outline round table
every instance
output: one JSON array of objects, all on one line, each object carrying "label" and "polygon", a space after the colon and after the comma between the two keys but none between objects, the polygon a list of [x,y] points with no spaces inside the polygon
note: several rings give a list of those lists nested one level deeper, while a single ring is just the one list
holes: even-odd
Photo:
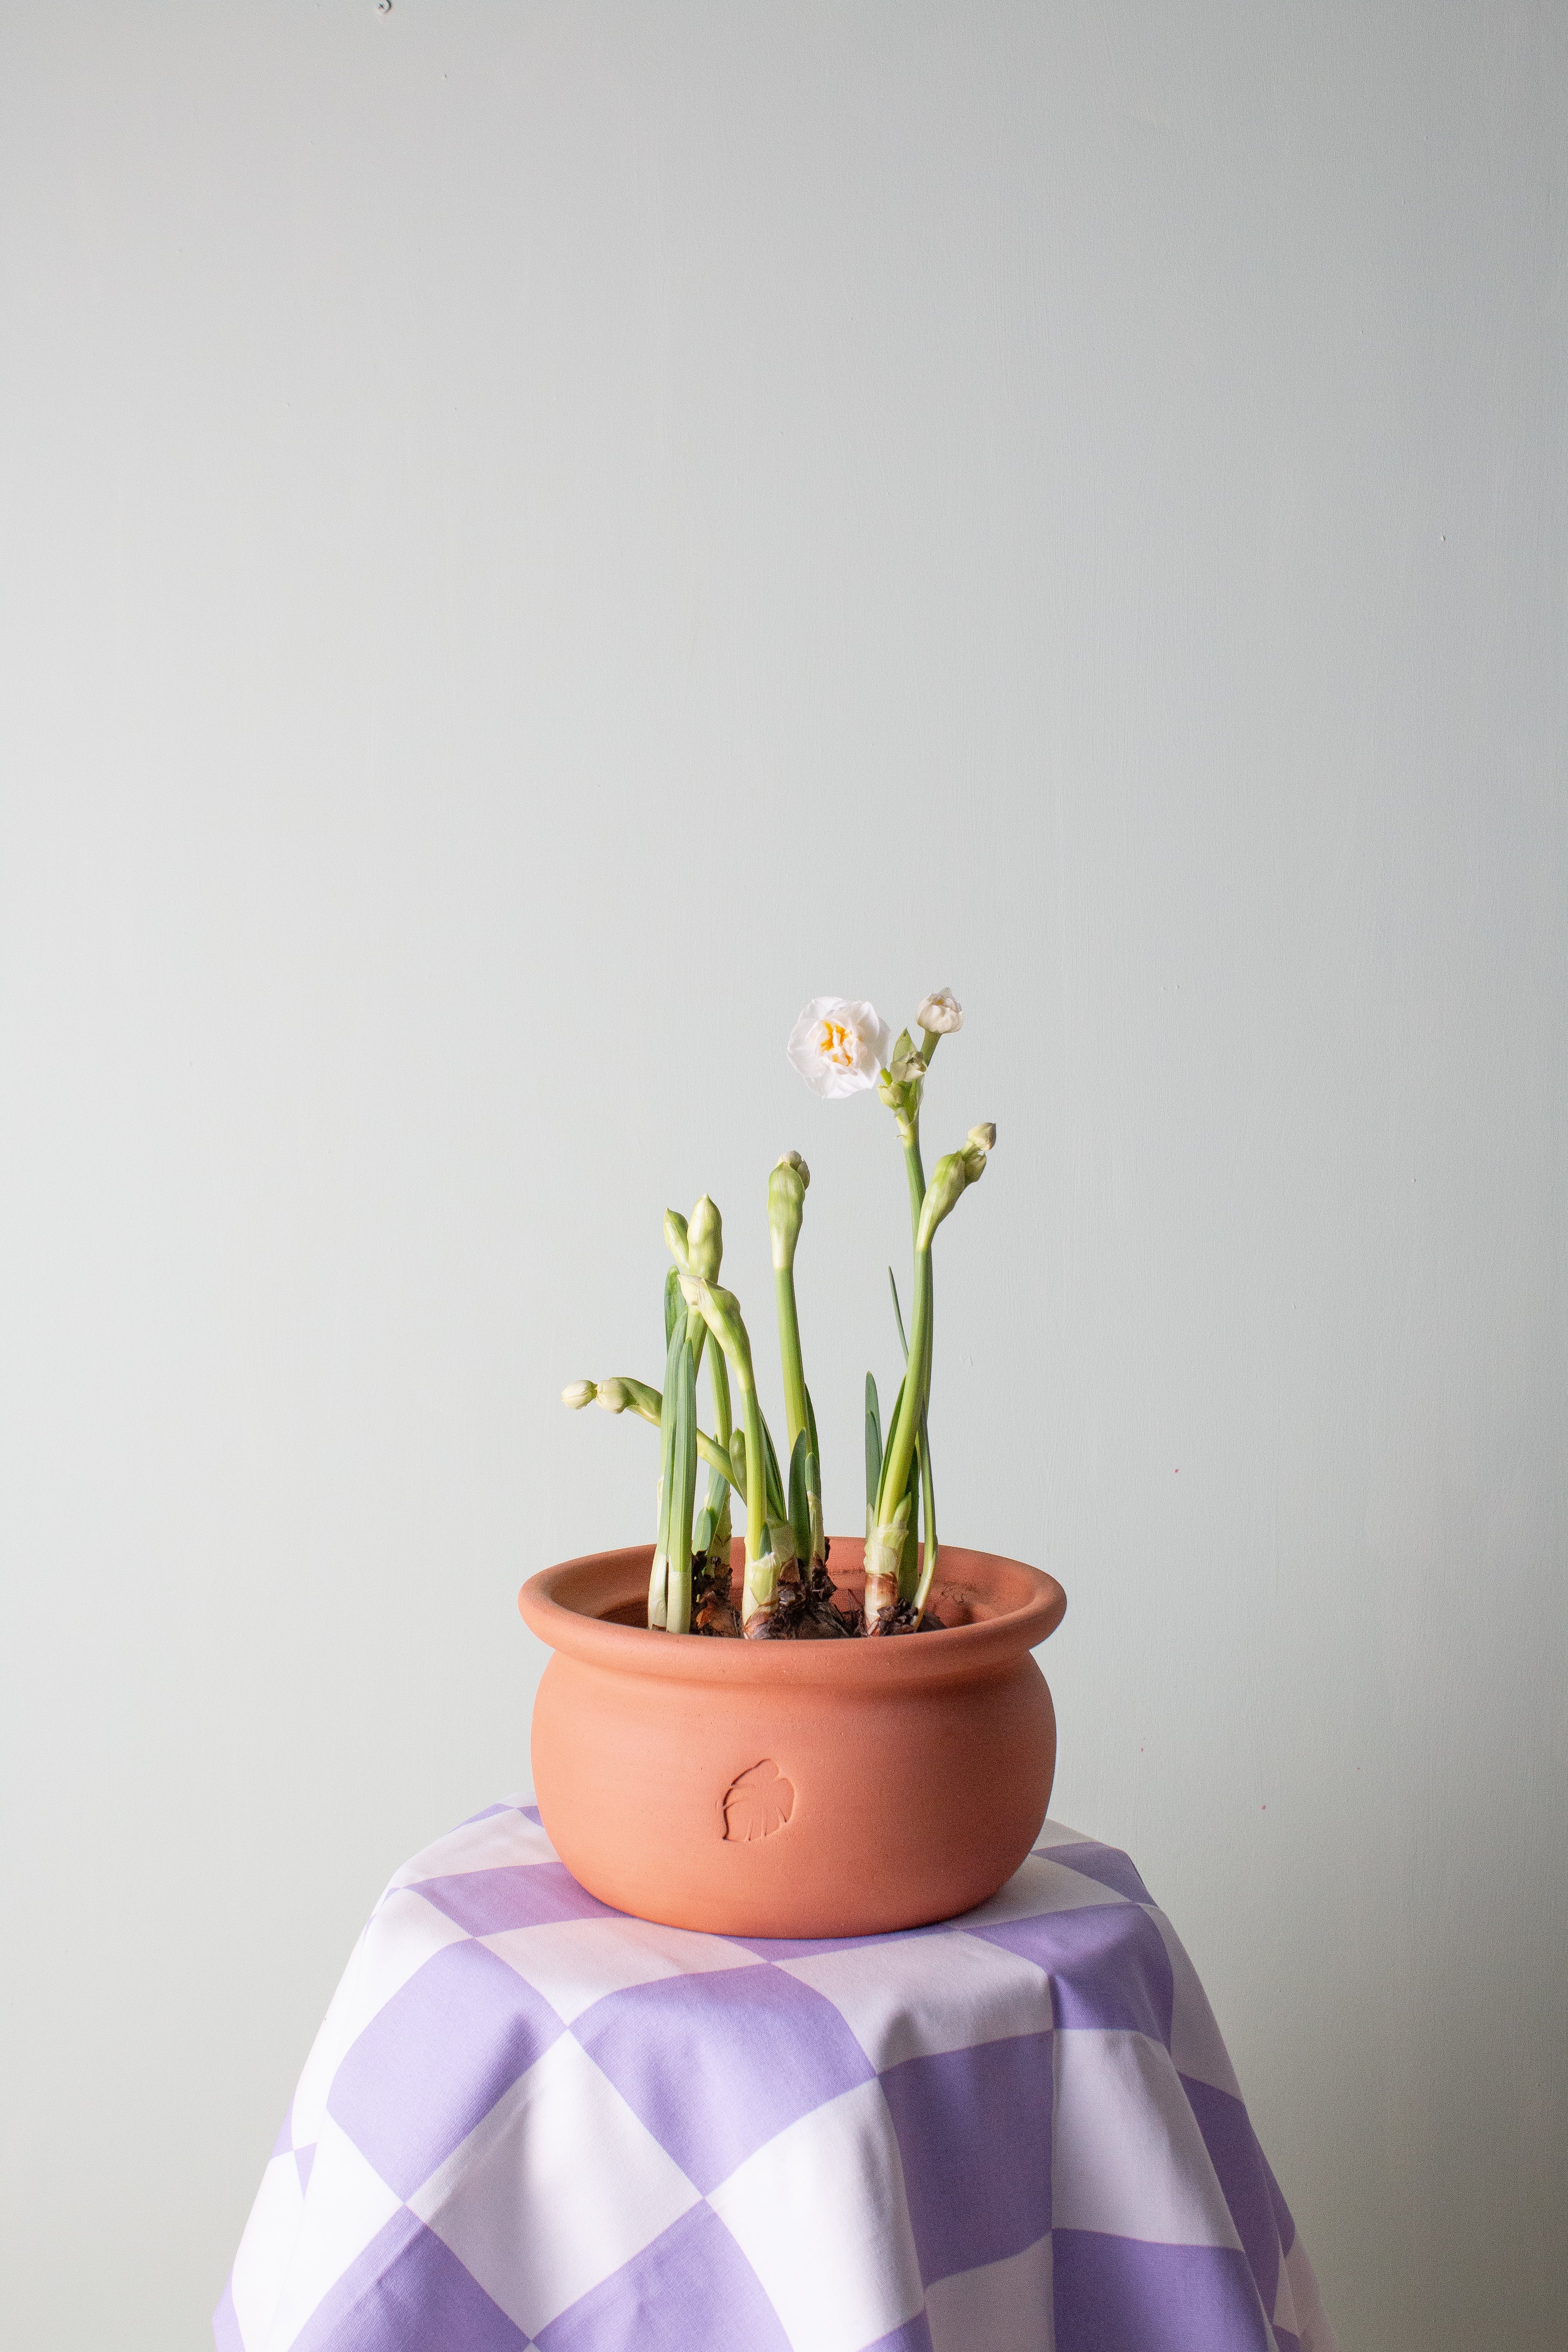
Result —
[{"label": "round table", "polygon": [[727,1938],[649,1925],[606,1908],[569,1876],[525,1800],[491,1806],[399,1871],[365,1928],[307,2063],[214,2320],[219,2352],[1336,2352],[1304,2250],[1252,2129],[1209,2005],[1184,1949],[1125,1854],[1056,1823],[997,1896],[960,1919],[896,1936],[801,1942]]}]

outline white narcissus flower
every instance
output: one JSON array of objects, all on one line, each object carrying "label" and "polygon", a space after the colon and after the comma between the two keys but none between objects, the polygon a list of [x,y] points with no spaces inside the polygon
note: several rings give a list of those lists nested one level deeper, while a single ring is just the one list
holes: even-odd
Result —
[{"label": "white narcissus flower", "polygon": [[917,1025],[928,1034],[943,1035],[955,1033],[962,1028],[963,1017],[963,1009],[950,988],[945,987],[931,993],[921,1004],[916,1016]]},{"label": "white narcissus flower", "polygon": [[789,1061],[816,1094],[831,1100],[874,1087],[891,1050],[892,1034],[869,1002],[817,996],[805,1006],[793,1028],[786,1050]]}]

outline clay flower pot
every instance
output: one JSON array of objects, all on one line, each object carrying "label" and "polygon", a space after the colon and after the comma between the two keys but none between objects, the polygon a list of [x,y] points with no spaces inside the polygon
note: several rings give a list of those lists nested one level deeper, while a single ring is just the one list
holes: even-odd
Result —
[{"label": "clay flower pot", "polygon": [[[1054,1579],[1010,1559],[943,1548],[932,1600],[945,1630],[889,1639],[760,1643],[651,1633],[645,1625],[650,1546],[580,1558],[534,1575],[518,1596],[524,1621],[553,1651],[535,1699],[531,1747],[536,1798],[546,1832],[574,1876],[607,1905],[654,1922],[722,1934],[816,1938],[901,1929],[962,1914],[996,1891],[1027,1854],[1047,1811],[1057,1738],[1050,1692],[1030,1653],[1060,1622],[1066,1596]],[[859,1595],[861,1539],[834,1538],[830,1566],[837,1585]]]}]

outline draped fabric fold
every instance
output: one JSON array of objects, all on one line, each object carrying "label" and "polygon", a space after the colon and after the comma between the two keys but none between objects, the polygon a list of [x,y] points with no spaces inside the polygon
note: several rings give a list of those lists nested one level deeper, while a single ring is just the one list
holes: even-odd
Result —
[{"label": "draped fabric fold", "polygon": [[793,1942],[701,1936],[625,1917],[584,1893],[557,1859],[532,1808],[521,1800],[489,1808],[399,1871],[366,1927],[303,2072],[214,2321],[218,2352],[1337,2352],[1303,2247],[1251,2127],[1222,2041],[1191,1962],[1127,1856],[1056,1823],[999,1895],[961,1919],[893,1937]]}]

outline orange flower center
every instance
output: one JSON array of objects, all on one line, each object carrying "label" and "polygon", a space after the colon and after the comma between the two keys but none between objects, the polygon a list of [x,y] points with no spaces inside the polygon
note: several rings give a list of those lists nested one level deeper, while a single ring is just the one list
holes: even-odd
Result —
[{"label": "orange flower center", "polygon": [[819,1050],[823,1057],[843,1070],[853,1070],[858,1065],[858,1040],[852,1030],[846,1024],[825,1018],[821,1025]]}]

